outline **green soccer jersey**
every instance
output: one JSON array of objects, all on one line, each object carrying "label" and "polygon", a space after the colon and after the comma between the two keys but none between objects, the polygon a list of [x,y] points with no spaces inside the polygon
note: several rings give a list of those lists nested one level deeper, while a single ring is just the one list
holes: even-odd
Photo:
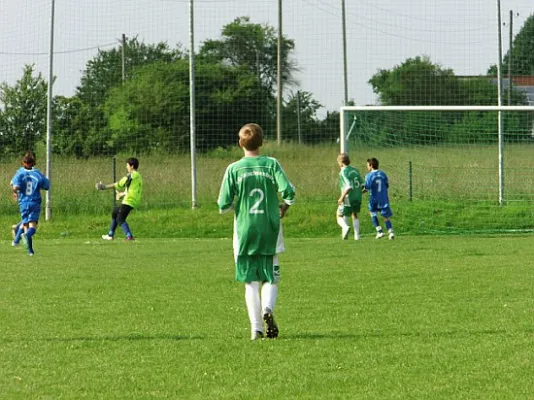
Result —
[{"label": "green soccer jersey", "polygon": [[351,189],[346,197],[351,205],[356,202],[361,202],[362,196],[362,188],[364,181],[358,170],[354,167],[349,165],[341,168],[339,175],[339,181],[341,192],[342,194],[347,188]]},{"label": "green soccer jersey", "polygon": [[236,255],[275,255],[280,225],[278,192],[286,204],[293,204],[295,196],[295,188],[289,181],[281,165],[275,158],[260,155],[251,157],[245,157],[240,160],[229,165],[223,179],[218,199],[218,206],[221,212],[229,211],[233,206],[235,211],[234,230],[236,236]]},{"label": "green soccer jersey", "polygon": [[131,206],[132,208],[136,208],[140,203],[143,185],[143,181],[141,175],[136,171],[132,171],[131,173],[124,177],[118,182],[115,185],[115,189],[121,191],[126,190],[126,194],[121,203]]}]

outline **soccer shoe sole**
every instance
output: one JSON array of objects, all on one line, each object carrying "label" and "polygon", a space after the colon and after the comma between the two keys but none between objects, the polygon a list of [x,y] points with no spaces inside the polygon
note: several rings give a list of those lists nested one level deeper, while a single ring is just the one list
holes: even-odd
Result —
[{"label": "soccer shoe sole", "polygon": [[266,325],[266,337],[270,339],[273,339],[278,337],[279,331],[278,327],[275,322],[273,314],[270,312],[268,312],[263,315],[263,319]]}]

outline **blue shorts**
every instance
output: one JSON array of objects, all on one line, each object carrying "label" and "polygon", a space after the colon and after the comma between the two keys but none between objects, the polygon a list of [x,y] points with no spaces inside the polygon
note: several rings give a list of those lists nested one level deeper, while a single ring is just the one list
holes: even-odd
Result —
[{"label": "blue shorts", "polygon": [[372,217],[376,216],[379,212],[384,218],[388,218],[392,216],[393,214],[389,206],[383,207],[384,208],[379,208],[370,204],[369,206],[369,210],[371,214]]},{"label": "blue shorts", "polygon": [[41,209],[41,205],[36,203],[28,203],[26,204],[21,204],[19,208],[21,216],[21,221],[23,224],[27,224],[30,222],[38,222],[40,217]]}]

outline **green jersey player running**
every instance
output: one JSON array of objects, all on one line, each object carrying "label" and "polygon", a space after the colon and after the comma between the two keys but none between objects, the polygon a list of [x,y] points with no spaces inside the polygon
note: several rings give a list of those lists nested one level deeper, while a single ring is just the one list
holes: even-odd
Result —
[{"label": "green jersey player running", "polygon": [[[251,326],[251,340],[278,337],[278,327],[274,320],[273,313],[277,297],[280,274],[278,254],[284,250],[282,230],[280,219],[284,217],[289,207],[294,202],[295,190],[277,159],[259,154],[259,149],[263,143],[263,131],[259,125],[251,123],[243,126],[239,132],[239,146],[244,150],[244,157],[228,166],[224,175],[218,199],[218,206],[221,213],[235,209],[233,242],[237,281],[245,283],[245,299]],[[283,202],[279,205],[279,192]],[[267,327],[264,331],[263,321]]]}]

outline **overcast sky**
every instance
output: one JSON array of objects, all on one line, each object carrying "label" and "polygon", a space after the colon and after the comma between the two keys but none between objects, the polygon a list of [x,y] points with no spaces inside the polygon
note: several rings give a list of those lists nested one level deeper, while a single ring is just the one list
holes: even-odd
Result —
[{"label": "overcast sky", "polygon": [[[345,0],[348,56],[348,96],[359,105],[375,103],[376,98],[367,82],[378,69],[394,67],[410,57],[427,54],[433,62],[452,69],[459,75],[484,74],[489,66],[496,63],[498,54],[497,0]],[[167,42],[172,48],[179,43],[189,49],[189,0],[55,0],[55,42],[54,73],[57,77],[54,94],[72,95],[88,60],[95,56],[98,48],[109,49],[116,46],[121,35],[134,36],[147,43]],[[300,84],[290,90],[307,90],[329,110],[337,110],[344,102],[341,0],[283,0],[283,34],[295,41],[296,50],[293,56],[300,68],[297,78]],[[48,61],[51,0],[0,0],[0,81],[12,84],[21,76],[24,64],[35,64],[38,71],[48,77]],[[252,22],[278,27],[278,0],[194,0],[194,34],[196,51],[204,40],[219,38],[222,27],[240,16],[250,16]],[[503,55],[509,47],[509,11],[514,10],[513,32],[517,33],[528,16],[534,13],[534,0],[501,0],[503,24]]]}]

